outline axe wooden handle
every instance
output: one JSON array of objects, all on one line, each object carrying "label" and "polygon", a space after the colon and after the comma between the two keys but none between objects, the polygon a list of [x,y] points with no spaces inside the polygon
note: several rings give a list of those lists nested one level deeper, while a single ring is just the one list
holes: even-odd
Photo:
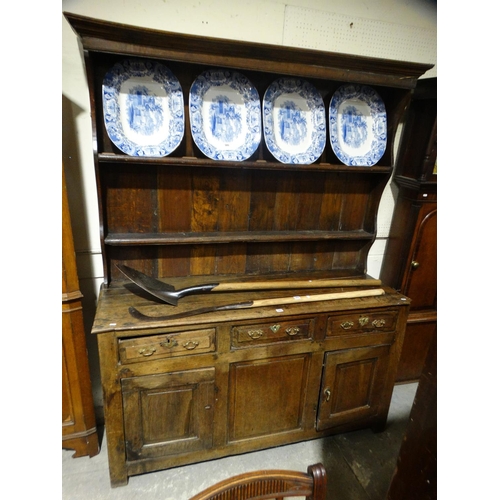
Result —
[{"label": "axe wooden handle", "polygon": [[212,288],[212,291],[240,291],[249,290],[282,289],[314,288],[349,287],[380,286],[382,281],[375,279],[319,279],[315,280],[274,281],[254,282],[221,283]]},{"label": "axe wooden handle", "polygon": [[385,293],[383,289],[379,288],[377,289],[359,290],[355,291],[331,293],[324,294],[304,295],[283,298],[259,299],[253,301],[252,307],[256,307],[280,305],[303,302],[311,302],[333,300],[374,296],[382,295]]}]

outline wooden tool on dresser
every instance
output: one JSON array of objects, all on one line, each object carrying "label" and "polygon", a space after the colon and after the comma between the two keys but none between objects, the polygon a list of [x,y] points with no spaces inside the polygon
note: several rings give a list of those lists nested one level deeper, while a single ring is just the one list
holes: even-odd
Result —
[{"label": "wooden tool on dresser", "polygon": [[185,311],[181,313],[172,315],[151,316],[142,313],[134,307],[129,307],[130,314],[135,318],[144,321],[164,321],[204,314],[211,312],[263,307],[305,302],[315,302],[377,296],[386,293],[382,288],[344,292],[287,297],[254,300],[218,306],[212,306]]},{"label": "wooden tool on dresser", "polygon": [[[152,295],[171,305],[177,306],[179,299],[187,295],[216,291],[218,292],[237,291],[260,290],[295,289],[303,288],[358,287],[377,286],[381,285],[381,281],[376,279],[332,279],[304,280],[282,281],[277,280],[218,283],[202,284],[177,290],[172,285],[146,275],[125,265],[117,265],[116,267],[133,282]],[[226,306],[226,310],[230,308]]]}]

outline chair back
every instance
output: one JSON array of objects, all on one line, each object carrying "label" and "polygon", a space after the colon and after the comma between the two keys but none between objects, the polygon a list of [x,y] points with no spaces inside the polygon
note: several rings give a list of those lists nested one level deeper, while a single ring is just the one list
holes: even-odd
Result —
[{"label": "chair back", "polygon": [[292,497],[304,497],[308,500],[326,500],[326,486],[327,482],[326,471],[322,463],[308,466],[307,473],[298,471],[282,470],[261,470],[237,475],[216,484],[195,495],[191,500],[267,500],[272,499],[279,500]]}]

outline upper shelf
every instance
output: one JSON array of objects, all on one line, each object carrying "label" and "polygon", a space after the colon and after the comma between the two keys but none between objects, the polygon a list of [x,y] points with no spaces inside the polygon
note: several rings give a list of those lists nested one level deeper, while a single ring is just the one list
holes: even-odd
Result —
[{"label": "upper shelf", "polygon": [[209,159],[192,157],[181,157],[171,156],[158,158],[146,157],[134,157],[123,154],[105,153],[101,153],[97,155],[101,164],[119,165],[125,163],[131,165],[163,165],[167,166],[171,165],[207,168],[249,169],[282,170],[298,170],[331,171],[340,172],[387,173],[391,172],[391,166],[377,165],[369,167],[350,166],[339,164],[323,163],[323,162],[308,164],[289,164],[263,160],[238,162],[234,161],[215,162]]},{"label": "upper shelf", "polygon": [[80,37],[83,50],[166,59],[173,61],[214,65],[257,71],[370,84],[410,89],[414,88],[419,77],[434,66],[433,65],[351,55],[315,50],[197,36],[169,32],[104,21],[65,12],[65,16],[75,32]]},{"label": "upper shelf", "polygon": [[114,246],[147,245],[201,244],[247,242],[274,242],[278,240],[282,242],[334,240],[373,240],[374,234],[362,230],[352,231],[331,231],[305,230],[303,231],[262,231],[198,232],[156,233],[116,233],[107,235],[105,239],[106,244]]},{"label": "upper shelf", "polygon": [[[98,20],[65,12],[66,18],[78,36],[92,72],[88,74],[92,106],[94,113],[96,158],[102,164],[129,164],[182,165],[196,167],[215,167],[264,170],[296,170],[346,172],[363,170],[367,173],[390,173],[394,164],[393,150],[396,131],[418,77],[430,69],[432,65],[349,55],[315,50],[173,33]],[[198,122],[191,124],[192,88],[207,68],[227,68],[244,71],[240,76],[248,79],[263,107],[265,102],[264,97],[280,78],[284,78],[289,87],[291,80],[286,80],[287,76],[305,79],[305,83],[315,90],[315,97],[303,87],[309,105],[316,110],[324,109],[326,148],[311,140],[308,148],[314,148],[313,163],[288,159],[288,149],[296,151],[289,143],[283,164],[276,160],[276,147],[267,143],[278,136],[268,131],[273,127],[264,120],[264,108],[261,112],[264,127],[258,148],[242,161],[215,160],[207,161],[206,156],[210,156],[196,140]],[[168,153],[168,157],[148,158],[120,154],[119,148],[124,151],[122,141],[110,138],[106,132],[105,119],[119,105],[102,96],[103,81],[111,74],[118,79],[128,72],[136,76],[137,66],[122,66],[130,56],[165,62],[167,66],[157,65],[172,75],[171,81],[176,83],[177,95],[182,91],[184,104],[184,126],[183,136]],[[342,107],[349,105],[349,111],[342,121],[342,130],[352,128],[353,114],[365,113],[368,105],[370,120],[363,120],[363,127],[368,126],[374,137],[361,135],[364,142],[358,152],[360,134],[349,133],[344,146],[353,156],[366,154],[368,167],[362,166],[348,167],[338,158],[339,134],[331,131],[329,121],[333,120]],[[366,101],[358,107],[353,103],[358,102],[346,89],[362,93]],[[385,150],[378,156],[381,146],[375,139],[381,128],[381,122],[385,129],[381,136]],[[373,149],[366,152],[364,148],[368,139]],[[376,95],[381,107],[371,100]],[[350,83],[356,83],[357,87],[344,87]],[[194,107],[204,114],[206,109]],[[288,88],[286,95],[295,95]],[[286,117],[287,125],[293,118]]]}]

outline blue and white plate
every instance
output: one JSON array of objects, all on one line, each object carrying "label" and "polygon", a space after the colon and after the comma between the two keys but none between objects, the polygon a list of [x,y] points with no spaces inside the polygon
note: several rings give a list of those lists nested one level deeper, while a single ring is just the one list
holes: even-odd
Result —
[{"label": "blue and white plate", "polygon": [[249,80],[243,75],[237,72],[222,69],[205,71],[192,84],[189,96],[189,107],[191,130],[194,141],[203,154],[214,160],[241,161],[247,159],[256,151],[261,139],[261,108],[258,92]]},{"label": "blue and white plate", "polygon": [[381,98],[375,90],[367,86],[348,84],[339,88],[332,97],[329,110],[330,140],[333,151],[342,163],[349,166],[371,166],[377,163],[385,152],[387,140],[387,119],[385,106]]},{"label": "blue and white plate", "polygon": [[272,83],[265,92],[263,100],[263,114],[264,136],[267,147],[274,157],[282,163],[297,164],[311,164],[320,157],[324,149],[326,141],[326,130],[325,107],[321,96],[315,87],[305,80],[294,78],[280,78]]},{"label": "blue and white plate", "polygon": [[184,109],[182,89],[178,80],[166,66],[158,62],[137,60],[125,60],[115,65],[105,76],[102,87],[104,119],[106,130],[111,140],[121,151],[131,156],[163,157],[174,151],[180,143],[184,135]]}]

